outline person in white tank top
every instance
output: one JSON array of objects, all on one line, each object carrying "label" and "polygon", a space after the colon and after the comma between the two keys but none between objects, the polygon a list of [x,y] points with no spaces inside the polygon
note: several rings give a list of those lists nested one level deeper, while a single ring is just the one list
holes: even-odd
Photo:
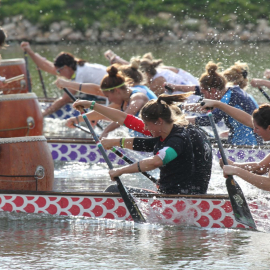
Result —
[{"label": "person in white tank top", "polygon": [[[98,64],[91,64],[87,62],[77,58],[70,53],[66,52],[62,52],[55,58],[54,63],[50,61],[36,53],[32,50],[28,42],[22,42],[21,45],[22,49],[26,51],[31,58],[39,68],[53,75],[57,75],[76,82],[81,83],[92,83],[99,86],[102,79],[106,74],[106,67],[102,65]],[[43,112],[43,116],[45,116],[53,113],[71,101],[70,97],[65,93],[58,99],[49,107]],[[77,92],[72,89],[69,89],[73,95]],[[103,95],[101,89],[99,92]]]},{"label": "person in white tank top", "polygon": [[[165,92],[164,84],[166,83],[175,82],[171,84],[185,85],[184,79],[174,72],[168,69],[161,69],[157,68],[162,62],[162,60],[151,60],[147,58],[143,58],[142,57],[140,66],[142,70],[146,75],[148,79],[148,83],[149,87],[157,96]],[[187,103],[188,102],[193,102],[198,98],[193,95],[191,95],[188,99]],[[176,83],[177,80],[178,83]],[[168,91],[167,94],[169,93]]]},{"label": "person in white tank top", "polygon": [[[180,76],[182,78],[182,82],[186,85],[198,85],[199,82],[197,78],[195,77],[190,73],[180,68],[172,67],[174,66],[159,65],[158,67],[161,71],[165,70],[169,70]],[[105,56],[110,62],[112,64],[116,63],[125,65],[129,64],[129,62],[120,57],[110,50],[109,50],[104,53]],[[147,58],[152,61],[155,60],[151,52],[147,53],[141,58]]]}]

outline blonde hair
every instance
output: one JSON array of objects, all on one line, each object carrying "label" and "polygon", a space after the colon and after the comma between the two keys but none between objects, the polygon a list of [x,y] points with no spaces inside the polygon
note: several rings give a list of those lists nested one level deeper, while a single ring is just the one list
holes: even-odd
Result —
[{"label": "blonde hair", "polygon": [[221,63],[217,63],[217,64],[211,61],[206,65],[205,69],[205,73],[202,74],[199,80],[200,84],[200,85],[203,89],[211,91],[209,90],[212,88],[213,88],[219,91],[223,90],[225,87],[227,83],[227,82],[226,78],[221,74],[223,73],[219,73],[218,70]]},{"label": "blonde hair", "polygon": [[154,60],[152,55],[151,53],[147,53],[141,58],[140,63],[140,67],[142,71],[148,73],[152,76],[156,75],[157,71],[156,72],[156,68],[162,64],[162,59],[156,59]]},{"label": "blonde hair", "polygon": [[247,78],[249,69],[247,63],[241,62],[242,61],[237,61],[234,65],[224,71],[223,74],[227,80],[229,82],[233,84],[234,85],[240,85],[238,86],[242,89],[245,89],[248,84],[248,80]]},{"label": "blonde hair", "polygon": [[126,81],[128,85],[143,84],[145,80],[145,79],[142,73],[139,69],[140,65],[140,59],[138,58],[132,57],[129,65],[122,65],[118,67],[118,69],[122,74],[125,78],[125,82]]},{"label": "blonde hair", "polygon": [[188,96],[189,96],[193,93],[189,92],[191,93],[172,95],[161,94],[158,98],[157,100],[151,100],[146,103],[141,110],[141,111],[140,115],[144,122],[145,121],[155,122],[160,118],[161,118],[166,122],[170,124],[173,123],[182,126],[188,125],[189,123],[186,119],[184,114],[181,112],[180,108],[175,105],[174,106],[174,102],[182,102],[186,100]]}]

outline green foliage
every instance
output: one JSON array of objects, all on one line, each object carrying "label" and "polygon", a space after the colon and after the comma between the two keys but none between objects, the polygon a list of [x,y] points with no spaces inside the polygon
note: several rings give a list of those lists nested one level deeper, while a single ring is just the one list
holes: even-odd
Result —
[{"label": "green foliage", "polygon": [[[220,25],[225,29],[229,29],[232,21],[234,17],[230,15],[237,15],[237,23],[243,24],[254,23],[261,18],[269,19],[270,9],[269,0],[180,0],[113,0],[11,0],[2,0],[0,3],[0,18],[10,17],[20,14],[33,23],[40,23],[45,29],[54,21],[66,20],[77,29],[83,31],[92,26],[96,21],[100,22],[101,30],[116,27],[123,29],[140,26],[146,31],[156,29],[168,29],[169,23],[173,20],[182,22],[186,18],[204,19],[212,26]],[[162,12],[171,13],[171,19],[163,19],[157,15]]]}]

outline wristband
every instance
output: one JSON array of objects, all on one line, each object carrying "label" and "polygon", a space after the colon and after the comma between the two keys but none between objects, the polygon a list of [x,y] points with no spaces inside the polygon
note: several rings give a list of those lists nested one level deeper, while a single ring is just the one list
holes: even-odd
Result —
[{"label": "wristband", "polygon": [[140,162],[137,162],[138,171],[141,172],[142,172],[140,166]]},{"label": "wristband", "polygon": [[90,106],[90,110],[93,110],[95,104],[95,100],[94,102],[93,100]]},{"label": "wristband", "polygon": [[81,93],[82,83],[80,83],[79,88],[79,93],[80,91]]},{"label": "wristband", "polygon": [[122,138],[121,143],[121,148],[126,148],[124,146],[125,138]]}]

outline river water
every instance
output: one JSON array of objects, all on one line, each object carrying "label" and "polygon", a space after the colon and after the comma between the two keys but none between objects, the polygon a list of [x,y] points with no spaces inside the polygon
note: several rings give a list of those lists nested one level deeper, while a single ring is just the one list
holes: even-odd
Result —
[{"label": "river water", "polygon": [[[61,217],[35,214],[13,213],[6,213],[0,212],[0,245],[1,249],[0,262],[0,269],[257,269],[270,269],[270,221],[265,221],[258,231],[223,229],[203,229],[187,227],[169,226],[153,224],[138,224],[108,220],[76,217]],[[225,68],[239,60],[247,62],[250,67],[250,77],[262,77],[264,69],[270,67],[270,59],[266,58],[269,44],[216,44],[204,45],[179,43],[171,46],[169,44],[149,45],[128,44],[119,46],[94,46],[85,44],[64,46],[60,45],[42,45],[33,46],[34,50],[52,60],[57,53],[63,50],[69,51],[80,57],[92,62],[108,64],[102,54],[108,49],[112,49],[118,54],[127,59],[134,55],[141,55],[151,50],[156,58],[162,58],[165,64],[180,67],[198,76],[204,71],[205,64],[210,60],[223,62]],[[76,179],[86,179],[90,177],[97,180],[91,190],[104,188],[110,181],[105,164],[56,163],[55,176],[76,186]],[[209,193],[226,193],[225,182],[218,164],[214,162],[213,174],[210,182]],[[245,195],[267,199],[270,195],[249,185],[240,179],[237,179]],[[124,184],[151,188],[153,184],[138,174],[122,178]],[[11,44],[6,50],[2,50],[2,58],[23,58],[22,52],[17,44]],[[38,96],[42,96],[42,91],[35,67],[29,59],[30,68],[33,84],[33,90]],[[56,96],[61,94],[52,83],[55,77],[42,73],[50,96]],[[260,102],[265,102],[264,98],[254,89],[247,89]],[[55,129],[59,125],[55,121]],[[59,190],[60,186],[54,187]]]}]

